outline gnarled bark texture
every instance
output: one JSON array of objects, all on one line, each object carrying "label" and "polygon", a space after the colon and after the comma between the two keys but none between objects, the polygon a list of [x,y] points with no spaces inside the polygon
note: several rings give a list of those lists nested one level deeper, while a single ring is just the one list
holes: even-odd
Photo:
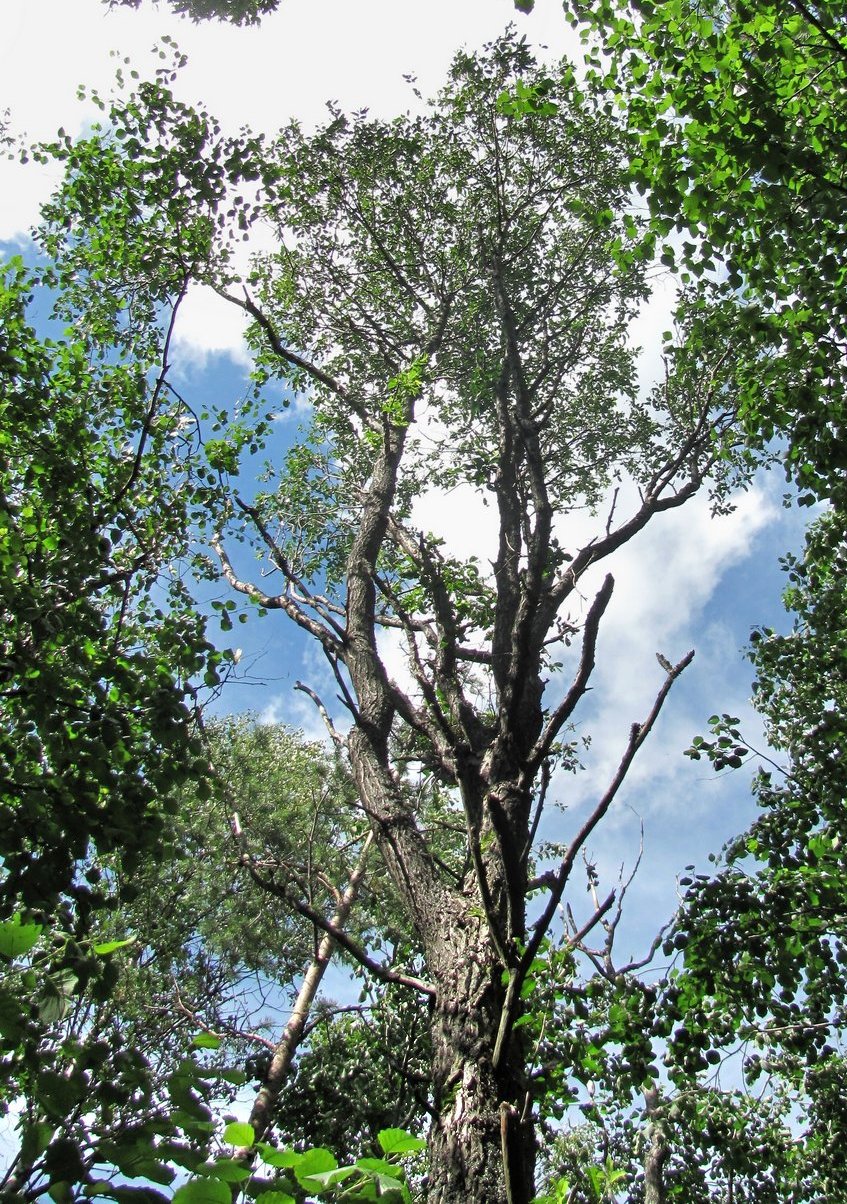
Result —
[{"label": "gnarled bark texture", "polygon": [[648,1141],[644,1162],[645,1180],[645,1204],[665,1204],[666,1198],[664,1175],[664,1167],[670,1153],[668,1142],[660,1110],[660,1100],[657,1088],[653,1087],[644,1092],[645,1110],[648,1121],[647,1135]]},{"label": "gnarled bark texture", "polygon": [[508,1200],[510,1204],[526,1204],[532,1197],[535,1144],[521,1050],[515,1044],[504,1064],[495,1070],[493,1064],[494,1043],[505,999],[501,968],[477,920],[464,929],[446,934],[442,953],[445,963],[432,1022],[433,1080],[436,1116],[431,1139],[428,1200],[436,1204],[450,1204],[461,1199],[475,1202]]}]

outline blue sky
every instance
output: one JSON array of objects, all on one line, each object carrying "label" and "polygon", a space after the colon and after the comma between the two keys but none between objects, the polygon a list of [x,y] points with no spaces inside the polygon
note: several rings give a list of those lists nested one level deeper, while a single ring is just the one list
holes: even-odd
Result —
[{"label": "blue sky", "polygon": [[[781,508],[784,483],[778,470],[757,483],[728,518],[711,521],[705,499],[656,522],[611,565],[619,584],[601,633],[594,689],[579,714],[580,731],[592,731],[585,774],[557,783],[557,797],[569,810],[550,814],[543,833],[548,839],[565,838],[606,784],[631,726],[646,715],[663,677],[654,657],[658,650],[675,662],[692,646],[697,658],[676,688],[618,803],[590,847],[607,891],[614,885],[620,862],[632,864],[638,847],[639,815],[645,824],[645,866],[631,890],[631,906],[624,936],[636,954],[675,905],[675,877],[689,861],[703,865],[707,854],[747,823],[752,813],[746,769],[716,780],[709,767],[687,761],[681,753],[713,711],[730,711],[756,730],[749,704],[750,669],[740,654],[754,623],[784,625],[778,556],[800,546],[803,514]],[[203,101],[234,131],[244,122],[268,131],[294,115],[310,126],[322,119],[327,98],[388,117],[413,99],[402,74],[414,71],[424,92],[434,90],[458,45],[479,46],[515,19],[530,39],[561,53],[572,41],[556,0],[539,0],[530,19],[515,13],[511,0],[319,0],[284,0],[279,12],[254,31],[213,25],[196,28],[147,3],[140,11],[107,15],[98,0],[4,0],[4,35],[0,65],[14,130],[45,139],[61,124],[71,132],[83,129],[94,113],[74,97],[80,80],[107,88],[116,64],[109,51],[116,47],[144,72],[152,43],[163,32],[175,37],[190,59],[176,86],[182,99]],[[278,612],[235,628],[226,640],[241,647],[250,680],[229,687],[219,705],[293,723],[315,736],[323,731],[312,707],[292,686],[301,677],[331,699],[334,693],[319,655]],[[200,409],[207,398],[242,394],[247,363],[240,317],[215,296],[194,292],[179,320],[174,361],[188,400]],[[21,248],[52,180],[48,169],[0,163],[0,237]],[[442,525],[458,550],[478,547],[488,536],[483,515],[461,499],[431,496],[422,508],[429,525]],[[666,291],[640,317],[636,337],[645,348],[644,374],[654,370],[669,299]],[[294,414],[279,422],[275,452],[296,433]],[[402,671],[396,648],[388,656]]]}]

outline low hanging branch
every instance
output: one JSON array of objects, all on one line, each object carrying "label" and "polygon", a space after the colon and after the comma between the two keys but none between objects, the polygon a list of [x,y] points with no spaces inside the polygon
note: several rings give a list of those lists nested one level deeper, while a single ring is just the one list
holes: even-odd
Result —
[{"label": "low hanging branch", "polygon": [[432,985],[416,977],[394,970],[376,961],[333,920],[329,920],[309,905],[293,895],[287,886],[282,886],[271,879],[262,876],[250,862],[248,857],[242,861],[253,880],[264,890],[286,901],[290,907],[320,929],[360,964],[381,981],[405,986],[422,994],[434,997],[435,989]]}]

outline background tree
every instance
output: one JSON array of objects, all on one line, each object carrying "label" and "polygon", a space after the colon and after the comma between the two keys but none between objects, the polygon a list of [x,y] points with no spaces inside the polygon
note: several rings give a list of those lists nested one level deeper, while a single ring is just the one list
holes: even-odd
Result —
[{"label": "background tree", "polygon": [[329,1148],[341,1162],[351,1161],[360,1153],[378,1154],[377,1134],[387,1126],[423,1133],[430,1108],[428,1017],[405,987],[374,985],[360,1004],[336,1010],[319,1006],[310,1022],[308,1043],[298,1058],[295,1072],[281,1094],[278,1121],[281,1138],[298,1144]]},{"label": "background tree", "polygon": [[[280,727],[258,726],[243,718],[209,726],[207,747],[224,790],[202,798],[191,787],[180,790],[178,810],[165,827],[160,856],[126,868],[118,852],[88,857],[84,869],[88,883],[110,882],[110,906],[97,912],[89,937],[100,972],[67,990],[65,999],[43,999],[34,1046],[13,1067],[8,1096],[21,1109],[19,1154],[9,1165],[2,1187],[12,1198],[37,1199],[49,1188],[53,1199],[102,1194],[121,1199],[121,1183],[140,1179],[166,1186],[175,1178],[174,1165],[194,1171],[203,1165],[213,1125],[205,1099],[225,1104],[256,1080],[258,1096],[266,1089],[269,1064],[286,1027],[280,1017],[300,993],[300,980],[311,971],[325,934],[278,897],[261,890],[240,864],[247,845],[297,877],[298,889],[317,917],[337,911],[335,886],[328,889],[328,866],[341,885],[354,870],[362,843],[346,775],[322,750]],[[357,1023],[347,1042],[332,1037],[334,1006],[326,999],[317,1013],[340,1080],[349,1082],[363,1049],[373,1049],[371,1010],[394,1028],[393,1048],[404,1057],[398,1019],[384,1001],[357,1010]],[[422,1107],[407,1090],[396,1092],[397,1071],[391,1071],[382,1089],[378,1063],[357,1106],[351,1091],[344,1112],[346,1123],[365,1141],[356,1119],[365,1112],[374,1123],[369,1139],[408,1113],[410,1099],[416,1119]],[[327,1106],[306,1071],[297,1077],[298,1112],[286,1113],[285,1139],[315,1145],[315,1123]],[[25,968],[8,967],[1,988],[7,1019],[16,992],[26,1000]],[[256,1135],[263,1138],[278,1122],[277,1100],[286,1080],[279,1074]],[[231,803],[237,797],[240,837],[233,840]],[[343,1159],[354,1150],[337,1139],[331,1143]],[[289,1042],[289,1065],[303,1035]],[[26,1071],[35,1064],[44,1068],[34,1080]],[[379,907],[372,901],[367,923],[372,924]],[[146,1190],[136,1184],[126,1198]]]}]

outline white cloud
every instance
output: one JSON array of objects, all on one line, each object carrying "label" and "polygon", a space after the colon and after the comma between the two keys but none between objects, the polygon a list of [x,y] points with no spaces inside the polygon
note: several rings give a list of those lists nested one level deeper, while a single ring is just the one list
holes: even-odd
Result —
[{"label": "white cloud", "polygon": [[660,272],[652,279],[649,304],[642,305],[629,330],[629,337],[631,345],[640,349],[637,361],[638,381],[645,395],[656,381],[663,379],[664,369],[662,355],[663,341],[661,337],[663,332],[673,330],[675,309],[679,298],[679,290],[676,282],[669,272]]},{"label": "white cloud", "polygon": [[[751,669],[740,657],[750,623],[763,619],[763,608],[773,606],[770,591],[757,600],[757,584],[773,575],[760,569],[764,536],[772,544],[787,545],[795,534],[796,518],[775,505],[780,483],[771,479],[740,497],[733,515],[712,520],[705,497],[657,520],[609,563],[617,588],[601,627],[592,690],[576,713],[577,734],[592,737],[582,774],[557,776],[551,798],[567,807],[564,816],[550,809],[541,828],[545,839],[570,840],[608,787],[623,754],[631,725],[645,720],[665,675],[654,657],[658,649],[675,662],[693,646],[696,658],[671,691],[658,722],[639,753],[611,809],[586,846],[601,877],[601,896],[616,887],[620,866],[633,869],[639,850],[641,820],[644,824],[644,862],[630,892],[621,933],[621,955],[640,954],[675,904],[674,880],[687,862],[706,867],[706,856],[747,825],[756,811],[749,789],[750,768],[717,776],[707,761],[693,762],[682,754],[696,733],[706,734],[708,715],[714,710],[740,717],[742,733],[761,747],[761,723],[749,701]],[[578,870],[569,894],[585,910],[584,880]],[[727,592],[728,573],[744,593],[736,599]],[[568,684],[567,674],[555,689],[559,696]]]},{"label": "white cloud", "polygon": [[757,487],[740,496],[732,515],[713,519],[706,495],[694,499],[679,510],[657,516],[650,525],[605,564],[598,565],[585,580],[586,607],[607,570],[615,575],[615,591],[601,625],[588,711],[591,715],[592,746],[590,774],[577,779],[570,796],[578,801],[598,797],[617,766],[631,725],[645,719],[665,675],[655,659],[658,651],[675,663],[692,647],[696,657],[665,705],[673,720],[664,717],[659,732],[644,745],[628,779],[627,791],[648,782],[657,784],[681,771],[678,756],[698,727],[680,730],[679,696],[693,678],[699,685],[721,672],[730,686],[723,710],[738,706],[739,654],[720,619],[716,625],[709,615],[709,606],[731,607],[731,601],[717,594],[727,571],[750,556],[755,539],[778,514],[766,493]]},{"label": "white cloud", "polygon": [[492,504],[486,505],[480,492],[470,485],[459,485],[448,490],[432,490],[423,494],[415,501],[412,518],[413,526],[445,540],[447,554],[463,559],[477,556],[482,570],[495,559],[497,552],[498,519],[496,507]]},{"label": "white cloud", "polygon": [[613,558],[617,592],[604,623],[606,639],[612,634],[619,644],[632,645],[634,636],[650,634],[658,641],[674,641],[704,607],[726,570],[749,555],[755,539],[776,514],[776,509],[762,488],[755,487],[737,497],[732,514],[716,518],[711,515],[708,498],[704,492],[679,509],[657,515],[643,533],[626,546]]},{"label": "white cloud", "polygon": [[173,349],[179,353],[175,361],[175,368],[182,373],[196,366],[204,366],[211,354],[224,352],[248,369],[252,366],[252,358],[247,347],[244,335],[247,324],[246,316],[242,310],[222,298],[209,287],[195,285],[190,287],[180,307],[174,328]]}]

